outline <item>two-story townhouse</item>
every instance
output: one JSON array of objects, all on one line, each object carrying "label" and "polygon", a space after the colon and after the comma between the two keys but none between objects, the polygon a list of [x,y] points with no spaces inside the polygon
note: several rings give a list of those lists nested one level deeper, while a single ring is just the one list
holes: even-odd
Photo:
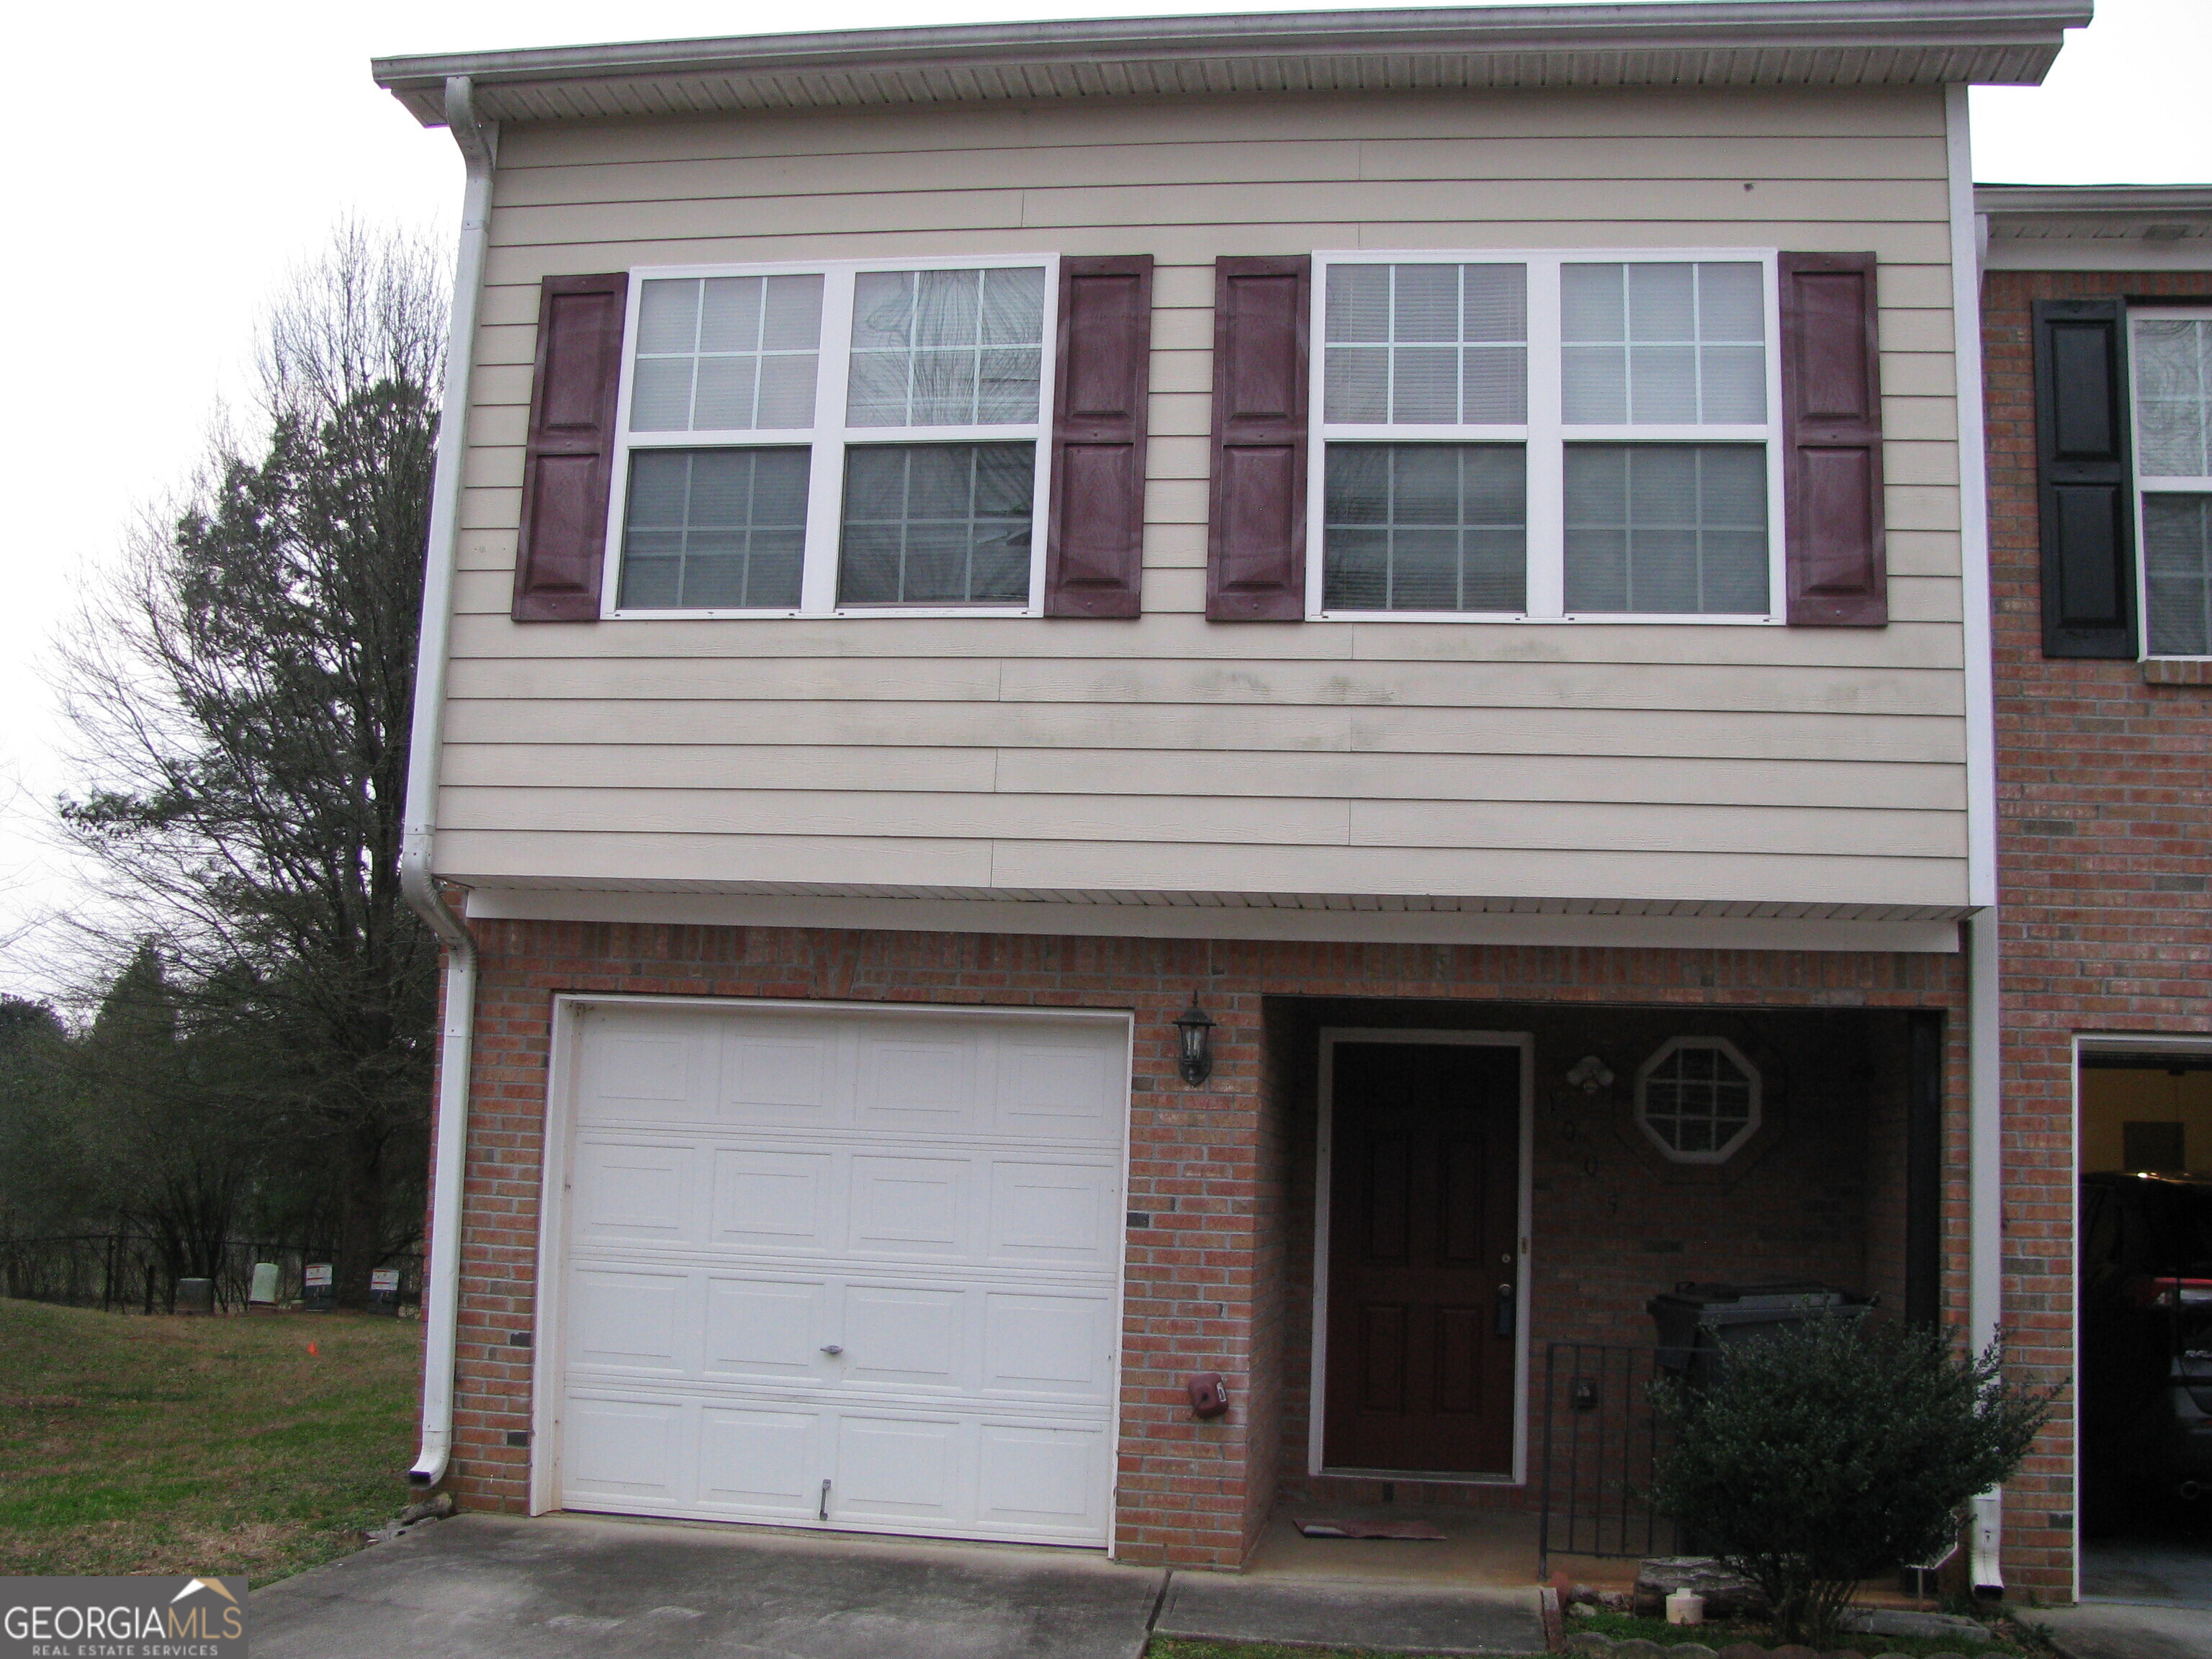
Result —
[{"label": "two-story townhouse", "polygon": [[449,945],[422,1462],[472,1503],[1105,1547],[1127,1559],[1237,1567],[1282,1500],[1529,1505],[1565,1342],[1649,1348],[1648,1298],[1683,1281],[1819,1281],[1986,1335],[1999,1322],[1995,1041],[1994,889],[1978,354],[1966,85],[2037,81],[2088,6],[2047,0],[1735,0],[1675,6],[1457,9],[896,30],[384,61],[378,78],[469,158],[451,385],[433,530],[406,867]]},{"label": "two-story townhouse", "polygon": [[2212,1486],[2212,1373],[2204,1354],[2212,1238],[2157,1237],[2185,1193],[2161,1177],[2212,1172],[2212,186],[2001,186],[1976,192],[1986,232],[1984,289],[2004,1003],[2006,1298],[2018,1359],[2046,1381],[2081,1380],[2033,1466],[2014,1484],[2015,1542],[2040,1583],[2073,1590],[2078,1538],[2082,1591],[2179,1595],[2205,1572],[2202,1529],[2176,1524],[2175,1489]]}]

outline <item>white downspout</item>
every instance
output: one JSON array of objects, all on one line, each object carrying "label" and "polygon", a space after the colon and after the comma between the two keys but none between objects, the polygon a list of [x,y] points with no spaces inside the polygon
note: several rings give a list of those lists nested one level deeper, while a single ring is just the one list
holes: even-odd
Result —
[{"label": "white downspout", "polygon": [[426,1339],[420,1452],[407,1478],[415,1487],[433,1488],[445,1477],[450,1459],[468,1109],[477,959],[472,936],[438,890],[432,865],[440,781],[440,750],[473,351],[486,254],[496,131],[477,121],[469,77],[454,76],[446,81],[446,120],[465,162],[465,181],[428,538],[401,860],[402,892],[447,951],[429,1242],[423,1298]]},{"label": "white downspout", "polygon": [[[2002,1030],[1992,647],[1981,323],[1981,222],[1975,211],[1967,86],[1952,82],[1945,89],[1960,501],[1960,559],[1966,693],[1970,916],[1966,924],[1969,976],[1969,1345],[1977,1352],[1996,1338],[2002,1325]],[[1969,1550],[1971,1587],[1976,1594],[2002,1594],[2002,1489],[1995,1487],[1976,1498]]]}]

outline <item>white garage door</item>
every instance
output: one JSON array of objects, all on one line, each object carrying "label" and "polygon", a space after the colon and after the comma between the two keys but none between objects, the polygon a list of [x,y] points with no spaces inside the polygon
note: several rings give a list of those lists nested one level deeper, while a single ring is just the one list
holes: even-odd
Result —
[{"label": "white garage door", "polygon": [[1108,1533],[1117,1340],[1127,1029],[1121,1020],[609,1004],[582,1010],[576,1031],[562,1291],[556,1488],[562,1508],[979,1538],[1103,1544]]}]

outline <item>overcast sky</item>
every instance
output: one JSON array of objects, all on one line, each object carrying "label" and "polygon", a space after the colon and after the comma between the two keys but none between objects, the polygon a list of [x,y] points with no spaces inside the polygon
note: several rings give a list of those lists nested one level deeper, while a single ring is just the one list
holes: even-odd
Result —
[{"label": "overcast sky", "polygon": [[[789,5],[638,0],[617,9],[555,0],[388,0],[376,5],[219,3],[210,6],[54,4],[27,9],[10,30],[16,64],[4,110],[15,252],[0,272],[12,325],[0,475],[12,526],[13,598],[0,606],[0,770],[21,786],[0,823],[0,922],[69,907],[75,889],[45,830],[53,799],[72,784],[49,681],[52,638],[69,623],[81,585],[109,556],[137,511],[185,477],[221,401],[242,402],[255,320],[268,296],[345,215],[423,226],[451,238],[461,171],[447,135],[422,130],[368,79],[368,59],[390,53],[571,44],[609,38],[647,39],[769,32],[801,15]],[[2212,121],[2204,89],[2212,64],[2212,0],[2100,0],[2098,21],[2072,39],[2045,87],[1974,92],[1977,177],[1992,182],[2212,182]],[[1110,0],[817,0],[802,13],[809,28],[829,28],[1066,17],[1317,9],[1283,3],[1115,4]],[[40,929],[0,958],[0,991],[42,994],[58,982],[55,935]]]}]

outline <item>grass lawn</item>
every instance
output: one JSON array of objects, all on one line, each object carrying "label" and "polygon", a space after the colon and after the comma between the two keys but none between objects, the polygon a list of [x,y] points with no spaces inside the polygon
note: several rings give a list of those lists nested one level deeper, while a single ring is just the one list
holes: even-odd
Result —
[{"label": "grass lawn", "polygon": [[1407,1656],[1397,1650],[1383,1652],[1363,1649],[1320,1649],[1306,1646],[1206,1641],[1154,1637],[1146,1648],[1145,1659],[1419,1659],[1419,1656]]},{"label": "grass lawn", "polygon": [[[1745,1641],[1771,1647],[1777,1639],[1765,1624],[1717,1622],[1692,1626],[1669,1626],[1663,1619],[1602,1611],[1594,1616],[1565,1619],[1565,1633],[1592,1630],[1619,1640],[1639,1637],[1666,1646],[1694,1642],[1717,1650]],[[2009,1659],[2014,1656],[2047,1651],[2029,1632],[2005,1620],[1997,1626],[1997,1640],[1978,1644],[1964,1644],[1956,1638],[1929,1638],[1847,1632],[1839,1637],[1833,1652],[1857,1652],[1864,1659],[1875,1659],[1878,1655],[1899,1654],[1909,1659],[1924,1659],[1939,1653],[1989,1656],[1989,1659]]]},{"label": "grass lawn", "polygon": [[205,1318],[125,1316],[0,1298],[0,1574],[246,1574],[256,1585],[343,1554],[409,1501],[401,1480],[413,1456],[422,1326],[372,1316],[284,1314]]}]

